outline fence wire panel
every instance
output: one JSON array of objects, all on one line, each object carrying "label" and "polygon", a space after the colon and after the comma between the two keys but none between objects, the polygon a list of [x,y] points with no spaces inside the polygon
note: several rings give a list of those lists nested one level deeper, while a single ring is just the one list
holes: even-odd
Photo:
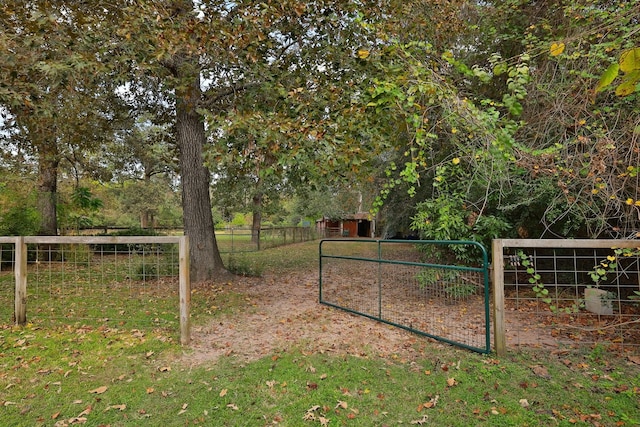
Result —
[{"label": "fence wire panel", "polygon": [[[24,237],[26,249],[25,267],[20,267],[20,277],[25,277],[24,301],[18,297],[18,266],[14,261],[11,270],[5,270],[6,264],[3,260],[0,275],[2,306],[2,323],[11,324],[26,313],[26,322],[37,326],[56,327],[92,328],[96,327],[133,329],[143,331],[152,331],[159,336],[173,340],[179,331],[181,343],[187,344],[189,340],[189,299],[185,292],[188,287],[188,276],[181,277],[189,262],[185,260],[184,238],[161,237],[94,238],[84,237]],[[7,249],[9,245],[1,238],[2,256],[7,251],[18,251],[22,244],[13,243],[13,249]]]},{"label": "fence wire panel", "polygon": [[424,245],[441,245],[445,243],[394,241],[358,240],[341,239],[337,240],[323,240],[320,245],[320,302],[440,340],[484,353],[490,351],[487,263],[482,267],[471,267],[452,264],[425,263],[425,251],[419,248]]},{"label": "fence wire panel", "polygon": [[260,229],[256,236],[251,228],[229,228],[222,230],[216,230],[216,241],[221,254],[234,253],[253,252],[270,248],[308,241],[317,239],[317,234],[315,230],[310,227],[269,227]]},{"label": "fence wire panel", "polygon": [[0,237],[0,324],[13,322],[14,310],[15,280],[14,270],[15,254],[15,243],[13,238]]},{"label": "fence wire panel", "polygon": [[[536,246],[530,241],[509,240],[502,253],[503,259],[504,301],[506,345],[510,347],[522,346],[575,348],[600,344],[616,348],[637,351],[640,347],[640,270],[638,250],[632,246],[640,246],[640,242],[620,241],[537,241]],[[613,248],[629,247],[624,253]]]},{"label": "fence wire panel", "polygon": [[56,245],[35,245],[29,248],[28,283],[28,318],[30,322],[46,321],[69,323],[97,323],[123,327],[146,327],[150,325],[177,330],[179,318],[176,308],[179,272],[178,259],[178,246],[174,244],[97,244],[93,245],[71,244]]}]

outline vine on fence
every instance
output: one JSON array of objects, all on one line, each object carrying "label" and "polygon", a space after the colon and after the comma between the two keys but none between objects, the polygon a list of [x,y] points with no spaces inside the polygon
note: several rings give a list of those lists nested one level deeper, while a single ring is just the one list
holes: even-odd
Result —
[{"label": "vine on fence", "polygon": [[[616,272],[618,268],[620,258],[627,258],[636,257],[640,256],[640,248],[613,248],[613,255],[608,255],[605,260],[601,261],[598,265],[595,266],[592,272],[590,272],[590,277],[595,284],[595,287],[599,287],[601,283],[608,280],[608,274]],[[640,300],[640,290],[635,290],[629,299],[636,300]]]},{"label": "vine on fence", "polygon": [[[524,268],[529,277],[528,281],[532,286],[532,290],[537,298],[549,306],[550,310],[555,313],[566,313],[568,314],[577,313],[580,309],[585,307],[584,299],[580,299],[575,303],[570,306],[560,308],[556,304],[552,304],[553,300],[549,295],[549,290],[542,281],[542,277],[536,270],[534,264],[533,259],[522,251],[518,251],[516,254],[517,263]],[[594,267],[588,274],[593,283],[592,285],[587,285],[587,288],[599,288],[602,284],[608,280],[608,275],[617,272],[620,260],[625,258],[640,257],[640,248],[613,248],[613,255],[609,255]],[[629,299],[632,300],[640,301],[640,290],[634,290]],[[607,298],[612,298],[612,295],[608,294]]]},{"label": "vine on fence", "polygon": [[565,313],[569,314],[576,313],[584,306],[584,301],[581,300],[566,307],[559,307],[555,304],[552,304],[553,300],[549,295],[549,291],[543,282],[540,274],[536,270],[532,258],[522,251],[518,251],[517,254],[519,264],[526,268],[526,272],[529,276],[528,282],[533,285],[532,290],[537,298],[549,306],[550,311],[554,313]]}]

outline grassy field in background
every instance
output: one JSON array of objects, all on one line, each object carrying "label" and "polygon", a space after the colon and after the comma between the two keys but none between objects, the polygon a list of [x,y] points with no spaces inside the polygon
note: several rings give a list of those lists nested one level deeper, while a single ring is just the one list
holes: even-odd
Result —
[{"label": "grassy field in background", "polygon": [[[477,426],[625,426],[640,425],[640,354],[614,354],[600,346],[577,351],[546,351],[512,352],[505,357],[486,356],[435,343],[423,360],[409,361],[393,355],[387,358],[305,353],[302,348],[277,352],[255,362],[245,363],[231,356],[196,366],[186,363],[191,350],[179,347],[178,330],[150,321],[132,325],[125,321],[89,325],[73,318],[47,322],[34,322],[23,328],[12,326],[7,318],[0,322],[0,424],[8,426],[66,426],[80,424],[95,426],[389,426],[406,425]],[[262,274],[287,276],[298,270],[308,271],[318,266],[318,241],[238,255],[234,261]],[[194,290],[192,313],[195,325],[229,313],[241,314],[251,304],[228,283]],[[162,319],[177,309],[175,296],[154,292],[152,312],[138,316]],[[110,304],[101,307],[105,318],[127,318],[119,313],[109,313]],[[58,300],[54,297],[47,303],[57,310]]]}]

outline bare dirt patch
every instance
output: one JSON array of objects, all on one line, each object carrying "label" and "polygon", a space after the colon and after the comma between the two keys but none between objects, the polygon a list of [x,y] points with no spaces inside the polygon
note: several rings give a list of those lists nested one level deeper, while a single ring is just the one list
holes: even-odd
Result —
[{"label": "bare dirt patch", "polygon": [[360,357],[380,357],[408,361],[414,360],[426,354],[426,348],[441,345],[433,340],[394,327],[323,305],[318,302],[318,272],[313,270],[302,273],[296,273],[286,277],[269,275],[259,278],[240,278],[233,283],[233,290],[244,295],[247,308],[236,313],[217,317],[207,324],[192,327],[192,352],[188,357],[191,363],[214,361],[223,356],[231,356],[246,361],[251,361],[282,351],[293,349],[306,353],[348,354]]}]

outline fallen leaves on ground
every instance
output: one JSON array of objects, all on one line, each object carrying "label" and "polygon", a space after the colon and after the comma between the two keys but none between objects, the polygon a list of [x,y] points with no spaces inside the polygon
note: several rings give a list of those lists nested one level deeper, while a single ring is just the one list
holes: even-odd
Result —
[{"label": "fallen leaves on ground", "polygon": [[532,370],[534,374],[542,378],[546,379],[550,379],[551,377],[546,367],[540,365],[532,366]]},{"label": "fallen leaves on ground", "polygon": [[418,406],[418,412],[422,410],[423,409],[429,409],[434,408],[437,404],[439,399],[439,395],[436,395],[428,401],[423,403]]},{"label": "fallen leaves on ground", "polygon": [[410,421],[410,424],[415,425],[422,425],[426,423],[427,423],[428,418],[427,415],[423,415],[421,419],[415,420]]}]

